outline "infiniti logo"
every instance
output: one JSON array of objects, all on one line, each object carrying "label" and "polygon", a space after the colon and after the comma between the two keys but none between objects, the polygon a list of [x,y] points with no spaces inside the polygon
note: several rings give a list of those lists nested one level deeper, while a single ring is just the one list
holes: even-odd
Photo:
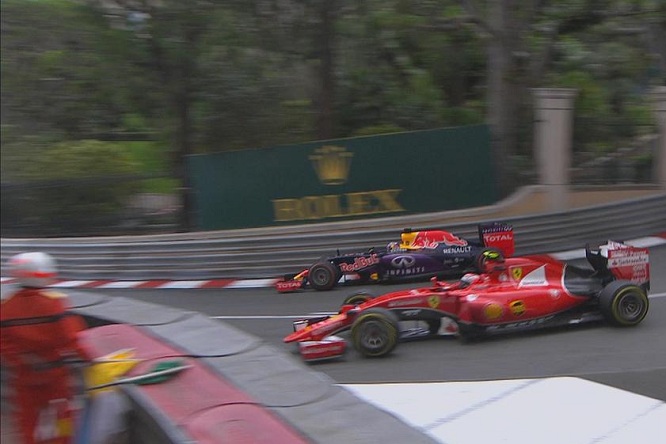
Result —
[{"label": "infiniti logo", "polygon": [[410,256],[397,256],[391,260],[391,263],[394,268],[409,268],[415,265],[416,260],[414,257]]}]

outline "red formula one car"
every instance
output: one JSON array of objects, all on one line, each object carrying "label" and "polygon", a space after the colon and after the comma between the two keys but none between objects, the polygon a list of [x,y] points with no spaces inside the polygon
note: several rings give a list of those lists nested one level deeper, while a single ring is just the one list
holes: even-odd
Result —
[{"label": "red formula one car", "polygon": [[[649,268],[649,254],[647,249],[631,247],[622,243],[611,241],[594,252],[586,246],[586,255],[591,269],[569,265],[546,256],[503,258],[487,262],[485,272],[478,274],[467,274],[455,284],[432,279],[433,285],[429,287],[392,292],[375,298],[363,293],[353,294],[346,299],[337,315],[294,321],[294,332],[284,338],[285,343],[298,343],[300,353],[306,361],[334,358],[344,354],[347,342],[336,334],[349,330],[353,347],[364,356],[375,357],[387,355],[404,339],[441,335],[454,335],[464,339],[487,335],[602,320],[617,326],[634,326],[640,323],[648,312]],[[403,325],[417,325],[404,330]]]}]

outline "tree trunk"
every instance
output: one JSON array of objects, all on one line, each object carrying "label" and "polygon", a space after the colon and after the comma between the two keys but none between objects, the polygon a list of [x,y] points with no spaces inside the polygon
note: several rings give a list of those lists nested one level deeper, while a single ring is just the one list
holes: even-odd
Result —
[{"label": "tree trunk", "polygon": [[493,160],[500,197],[506,193],[506,161],[508,149],[506,145],[506,129],[505,122],[506,114],[504,110],[505,98],[505,79],[507,72],[508,61],[502,33],[505,28],[505,21],[502,0],[495,0],[490,2],[490,9],[489,14],[490,20],[489,24],[496,34],[490,38],[487,48],[488,87],[487,92],[487,114],[492,136],[491,141]]},{"label": "tree trunk", "polygon": [[317,110],[317,120],[316,126],[317,136],[320,140],[325,139],[331,139],[334,135],[334,118],[333,114],[335,91],[335,62],[334,58],[335,32],[334,28],[335,20],[335,2],[329,1],[322,1],[320,7],[320,28],[317,35],[317,47],[319,55],[319,69],[318,75],[320,85],[316,102]]},{"label": "tree trunk", "polygon": [[505,197],[513,190],[511,172],[511,159],[514,154],[518,141],[518,128],[520,104],[520,88],[518,84],[522,76],[517,68],[513,55],[519,46],[519,36],[515,35],[516,24],[512,21],[511,12],[513,8],[512,0],[492,0],[489,4],[489,24],[494,34],[489,40],[487,48],[488,73],[487,110],[488,122],[491,128],[493,160],[500,198]]},{"label": "tree trunk", "polygon": [[648,47],[650,51],[656,55],[657,60],[656,62],[662,77],[666,77],[666,29],[659,23],[648,23]]}]

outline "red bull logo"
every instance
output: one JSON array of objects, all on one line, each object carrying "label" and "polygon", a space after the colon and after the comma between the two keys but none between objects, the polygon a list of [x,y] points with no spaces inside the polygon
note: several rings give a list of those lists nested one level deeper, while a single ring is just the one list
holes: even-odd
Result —
[{"label": "red bull logo", "polygon": [[355,258],[353,264],[345,263],[340,263],[339,266],[342,272],[351,272],[360,270],[374,265],[379,263],[380,261],[379,257],[374,254],[369,257],[359,257]]},{"label": "red bull logo", "polygon": [[449,246],[467,246],[468,242],[464,239],[458,237],[449,232],[443,231],[421,231],[414,233],[409,233],[416,236],[414,236],[410,246],[412,247],[433,249],[436,248],[441,244]]}]

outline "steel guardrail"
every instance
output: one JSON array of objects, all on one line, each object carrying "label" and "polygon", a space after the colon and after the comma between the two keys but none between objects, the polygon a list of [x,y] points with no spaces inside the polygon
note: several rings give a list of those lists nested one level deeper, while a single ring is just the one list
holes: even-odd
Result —
[{"label": "steel guardrail", "polygon": [[[321,257],[339,251],[361,251],[397,240],[402,228],[440,227],[463,237],[477,238],[477,223],[492,221],[489,210],[471,209],[458,211],[355,221],[271,228],[188,233],[168,235],[43,239],[2,239],[3,277],[6,260],[12,255],[23,251],[36,250],[48,252],[58,259],[61,278],[82,280],[95,279],[129,280],[172,279],[259,278],[274,277],[299,271]],[[554,213],[546,213],[500,218],[514,226],[516,254],[523,255],[582,248],[587,244],[603,243],[609,239],[622,240],[666,231],[666,192],[651,196]],[[448,222],[463,217],[465,222]]]}]

